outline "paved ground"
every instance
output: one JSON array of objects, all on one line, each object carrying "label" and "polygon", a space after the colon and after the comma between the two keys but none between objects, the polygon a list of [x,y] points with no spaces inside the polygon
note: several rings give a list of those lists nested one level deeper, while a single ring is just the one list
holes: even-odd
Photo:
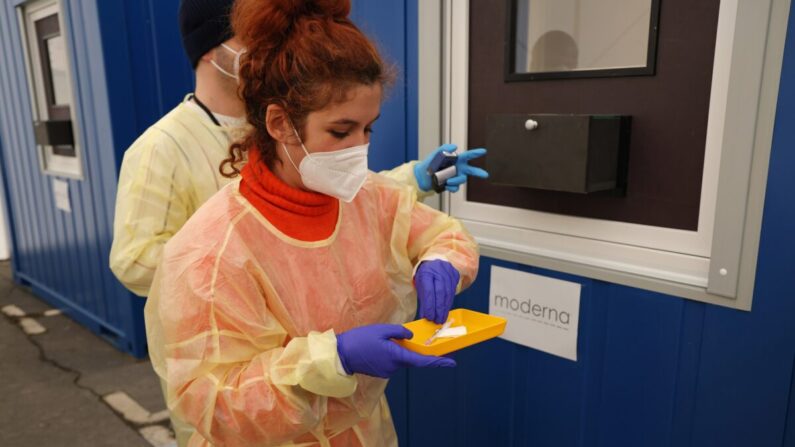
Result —
[{"label": "paved ground", "polygon": [[156,375],[147,360],[139,360],[118,351],[112,346],[35,297],[25,288],[12,283],[9,262],[0,262],[0,397],[0,447],[53,446],[59,447],[150,446],[172,446],[173,439]]}]

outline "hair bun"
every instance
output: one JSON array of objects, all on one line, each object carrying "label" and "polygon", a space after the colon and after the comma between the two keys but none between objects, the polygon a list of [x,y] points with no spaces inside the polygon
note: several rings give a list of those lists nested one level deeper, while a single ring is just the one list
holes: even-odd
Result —
[{"label": "hair bun", "polygon": [[351,7],[351,0],[236,0],[232,16],[232,24],[236,37],[241,40],[244,45],[251,47],[267,42],[275,45],[294,29],[295,23],[303,18],[328,19],[338,21],[346,19],[350,13]]}]

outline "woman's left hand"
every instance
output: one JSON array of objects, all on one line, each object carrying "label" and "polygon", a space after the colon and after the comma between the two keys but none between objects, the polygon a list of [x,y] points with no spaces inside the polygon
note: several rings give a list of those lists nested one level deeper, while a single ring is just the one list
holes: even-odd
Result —
[{"label": "woman's left hand", "polygon": [[[469,165],[469,161],[484,156],[487,151],[485,148],[477,148],[458,153],[456,164],[456,175],[446,181],[445,189],[450,192],[457,192],[462,184],[466,183],[470,176],[482,179],[486,179],[490,176],[486,170],[473,166]],[[425,192],[432,191],[432,182],[430,174],[427,171],[432,161],[439,152],[456,152],[457,146],[453,144],[446,144],[439,147],[435,150],[423,160],[419,161],[414,167],[414,174],[418,184],[419,189]]]},{"label": "woman's left hand", "polygon": [[460,277],[459,273],[452,264],[444,260],[432,260],[422,262],[417,270],[415,277],[415,286],[417,290],[419,305],[419,317],[428,319],[438,324],[444,323],[447,319],[449,311],[452,306],[453,300]]}]

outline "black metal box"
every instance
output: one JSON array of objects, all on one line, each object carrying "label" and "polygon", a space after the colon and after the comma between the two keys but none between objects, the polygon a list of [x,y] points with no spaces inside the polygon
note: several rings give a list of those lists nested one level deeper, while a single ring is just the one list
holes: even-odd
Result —
[{"label": "black metal box", "polygon": [[622,194],[625,190],[631,120],[630,116],[608,115],[494,114],[487,118],[487,166],[492,183],[512,186],[578,193],[588,193],[611,190]]},{"label": "black metal box", "polygon": [[74,145],[74,140],[71,120],[49,120],[47,121],[34,121],[34,134],[36,143],[45,146],[49,145],[53,146],[62,145]]}]

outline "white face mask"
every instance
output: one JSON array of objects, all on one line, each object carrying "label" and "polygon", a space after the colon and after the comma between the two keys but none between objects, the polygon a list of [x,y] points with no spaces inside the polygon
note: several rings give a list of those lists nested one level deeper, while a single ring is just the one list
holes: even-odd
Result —
[{"label": "white face mask", "polygon": [[220,46],[227,50],[235,55],[233,63],[233,72],[231,73],[226,70],[216,63],[214,59],[209,62],[221,73],[229,77],[234,79],[239,82],[239,77],[240,59],[242,54],[246,52],[246,48],[239,50],[241,51],[236,51],[227,45],[222,43]]},{"label": "white face mask", "polygon": [[306,154],[299,167],[295,165],[285,145],[282,146],[292,165],[300,174],[303,184],[311,190],[335,197],[345,202],[351,202],[365,182],[368,174],[368,168],[367,159],[369,143],[340,150],[325,152],[316,152],[310,154],[301,141],[301,146]]}]

